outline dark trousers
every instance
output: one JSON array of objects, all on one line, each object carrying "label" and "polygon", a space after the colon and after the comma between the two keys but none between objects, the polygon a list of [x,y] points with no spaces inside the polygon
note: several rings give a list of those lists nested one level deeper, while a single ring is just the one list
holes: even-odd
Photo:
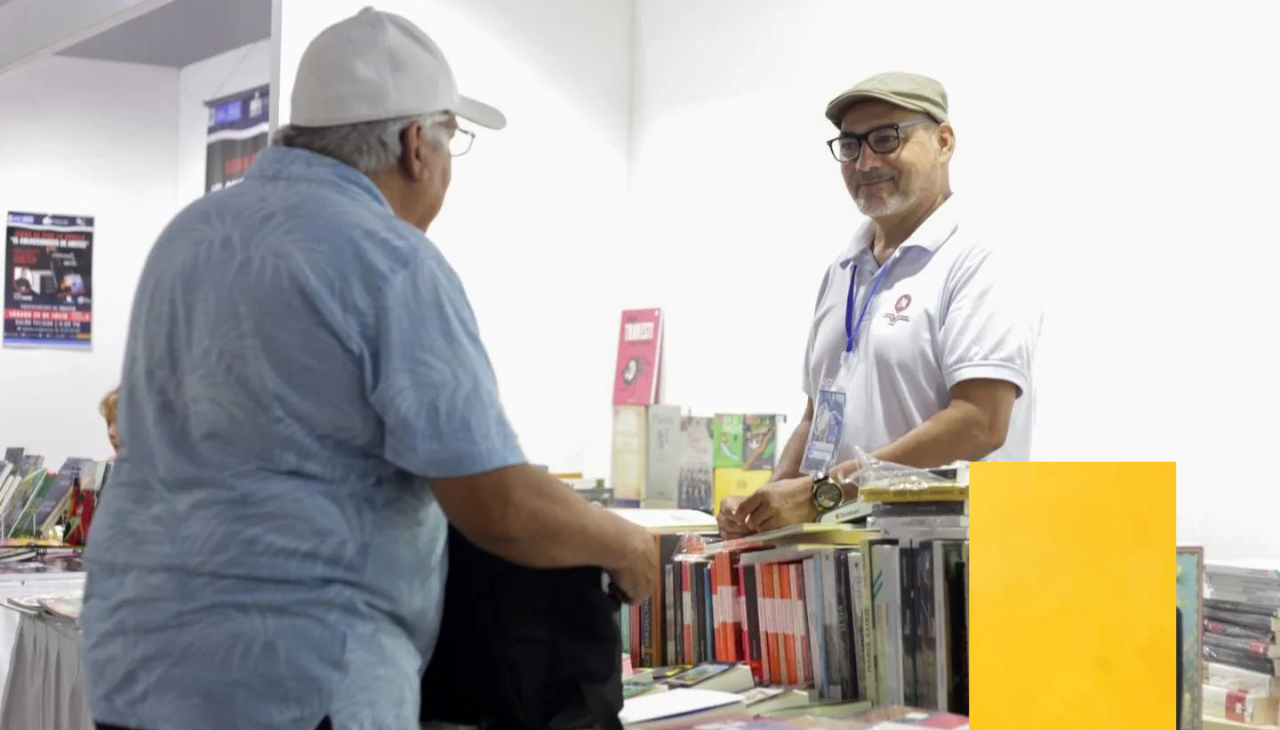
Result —
[{"label": "dark trousers", "polygon": [[[139,730],[100,723],[95,723],[96,730]],[[329,718],[325,717],[316,730],[332,730],[331,724]]]}]

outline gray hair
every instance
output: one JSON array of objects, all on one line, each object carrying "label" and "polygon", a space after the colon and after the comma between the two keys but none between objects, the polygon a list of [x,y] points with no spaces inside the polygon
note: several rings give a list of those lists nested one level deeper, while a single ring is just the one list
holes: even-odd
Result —
[{"label": "gray hair", "polygon": [[411,123],[421,122],[427,140],[446,150],[449,143],[448,133],[442,124],[453,117],[449,112],[437,112],[425,115],[415,115],[375,121],[324,127],[303,127],[288,125],[278,130],[273,139],[274,145],[304,149],[341,161],[368,175],[386,170],[396,165],[402,150],[401,135]]}]

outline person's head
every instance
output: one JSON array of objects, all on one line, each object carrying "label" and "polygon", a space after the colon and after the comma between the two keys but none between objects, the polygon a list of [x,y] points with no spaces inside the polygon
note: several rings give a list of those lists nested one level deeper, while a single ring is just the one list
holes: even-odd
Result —
[{"label": "person's head", "polygon": [[22,277],[15,280],[15,287],[18,292],[26,294],[31,292],[31,285],[29,280],[24,277]]},{"label": "person's head", "polygon": [[441,209],[451,178],[451,158],[469,150],[473,134],[457,125],[460,119],[495,130],[505,127],[506,119],[497,109],[459,94],[454,76],[441,50],[424,32],[403,17],[368,8],[324,30],[309,44],[300,61],[291,100],[291,124],[277,132],[275,144],[306,149],[342,161],[367,175],[382,192],[398,217],[425,231]]},{"label": "person's head", "polygon": [[113,449],[119,452],[120,444],[117,425],[119,389],[117,387],[107,394],[100,403],[99,410],[107,425],[108,437]]},{"label": "person's head", "polygon": [[828,104],[826,116],[841,132],[829,142],[832,153],[840,163],[845,184],[862,213],[873,219],[882,220],[911,216],[933,205],[950,193],[948,166],[955,149],[955,134],[949,122],[945,89],[935,80],[918,75],[895,72],[871,77],[839,95]]}]

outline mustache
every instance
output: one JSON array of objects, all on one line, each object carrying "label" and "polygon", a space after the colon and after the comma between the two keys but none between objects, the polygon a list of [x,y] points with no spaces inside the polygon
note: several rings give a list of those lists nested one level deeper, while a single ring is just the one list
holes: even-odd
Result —
[{"label": "mustache", "polygon": [[877,173],[879,174],[869,174],[860,176],[855,179],[855,183],[858,185],[862,185],[880,182],[894,179],[896,176],[892,174]]}]

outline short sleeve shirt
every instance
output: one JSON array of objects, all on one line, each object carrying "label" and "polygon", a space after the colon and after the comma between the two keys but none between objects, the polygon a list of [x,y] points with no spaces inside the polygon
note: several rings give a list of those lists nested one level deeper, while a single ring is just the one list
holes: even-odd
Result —
[{"label": "short sleeve shirt", "polygon": [[833,463],[853,459],[858,448],[869,454],[901,438],[950,404],[949,388],[968,379],[996,379],[1012,383],[1019,389],[1005,445],[986,459],[998,461],[1029,460],[1034,406],[1032,362],[1040,325],[1040,310],[1009,261],[966,220],[961,199],[952,195],[899,249],[866,308],[849,363],[841,370],[841,354],[846,348],[852,283],[852,319],[862,311],[881,267],[870,251],[875,232],[869,221],[860,228],[848,249],[824,272],[805,358],[803,390],[816,404],[821,389],[842,389],[846,402],[843,430]]},{"label": "short sleeve shirt", "polygon": [[369,178],[342,163],[307,151],[273,147],[262,152],[242,183],[203,198],[179,214],[159,236],[138,283],[126,346],[119,421],[122,448],[91,533],[83,624],[85,673],[92,713],[98,722],[141,728],[312,730],[327,714],[336,730],[417,728],[418,682],[438,635],[446,573],[446,522],[427,479],[478,473],[523,462],[462,284],[439,250],[418,230],[399,220]]}]

